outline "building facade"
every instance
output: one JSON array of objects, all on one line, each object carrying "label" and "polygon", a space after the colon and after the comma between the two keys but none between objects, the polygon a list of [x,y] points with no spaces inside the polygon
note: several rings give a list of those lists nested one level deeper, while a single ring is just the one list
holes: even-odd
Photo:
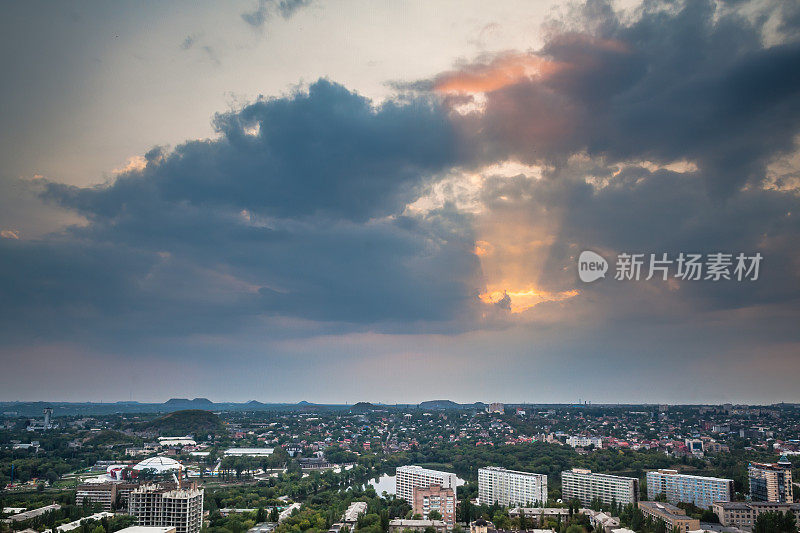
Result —
[{"label": "building facade", "polygon": [[487,408],[487,412],[491,414],[504,414],[504,403],[494,402],[489,404]]},{"label": "building facade", "polygon": [[564,501],[578,498],[584,506],[590,506],[594,499],[598,499],[608,505],[615,502],[624,505],[638,503],[639,480],[635,478],[593,473],[587,469],[574,468],[570,471],[561,472],[562,486],[562,497]]},{"label": "building facade", "polygon": [[446,472],[433,470],[420,467],[407,465],[396,468],[396,495],[413,504],[414,495],[413,491],[415,487],[423,488],[427,488],[432,485],[436,485],[446,489],[452,489],[455,496],[457,488],[457,477],[455,474]]},{"label": "building facade", "polygon": [[367,502],[357,501],[350,504],[348,508],[345,512],[342,518],[343,522],[348,525],[352,525],[356,523],[358,519],[358,517],[366,513],[368,505]]},{"label": "building facade", "polygon": [[574,448],[577,447],[586,447],[593,446],[596,448],[602,448],[602,437],[571,436],[566,439],[566,444]]},{"label": "building facade", "polygon": [[750,463],[748,467],[748,473],[750,489],[750,496],[752,501],[758,501],[778,503],[793,503],[791,464],[784,455],[778,463]]},{"label": "building facade", "polygon": [[682,533],[699,530],[700,528],[700,521],[687,516],[685,511],[671,504],[651,501],[639,501],[638,506],[645,516],[649,517],[655,521],[663,521],[666,525],[666,531],[672,531],[676,530]]},{"label": "building facade", "polygon": [[537,527],[542,526],[547,520],[566,521],[570,514],[570,509],[566,508],[558,508],[538,507],[532,508],[516,507],[509,510],[509,517],[517,518],[523,515],[530,525]]},{"label": "building facade", "polygon": [[455,490],[451,488],[444,488],[439,485],[431,485],[427,488],[419,487],[413,487],[413,503],[412,505],[413,513],[421,515],[424,520],[428,520],[431,511],[437,511],[441,516],[441,520],[447,524],[448,529],[452,529],[455,524],[456,498]]},{"label": "building facade", "polygon": [[509,470],[498,467],[491,466],[478,469],[478,489],[480,503],[491,505],[495,503],[505,506],[535,506],[542,507],[546,504],[548,492],[546,475],[542,474]]},{"label": "building facade", "polygon": [[78,486],[76,492],[76,504],[81,505],[85,502],[100,506],[102,511],[109,511],[117,509],[126,509],[128,505],[129,493],[137,487],[139,483],[129,483],[107,482],[105,483],[85,483]]},{"label": "building facade", "polygon": [[408,530],[420,532],[424,532],[429,528],[433,528],[438,533],[446,533],[447,527],[444,521],[434,520],[417,520],[396,519],[389,521],[389,533],[402,533]]},{"label": "building facade", "polygon": [[759,515],[765,512],[776,512],[785,513],[790,510],[797,515],[800,511],[800,504],[761,502],[718,502],[713,505],[712,510],[718,517],[722,526],[733,527],[747,531],[752,530],[755,521]]},{"label": "building facade", "polygon": [[83,505],[85,501],[91,505],[98,505],[104,511],[112,511],[112,506],[116,501],[116,483],[85,483],[78,486],[76,490],[76,505]]},{"label": "building facade", "polygon": [[669,503],[676,504],[680,502],[691,503],[701,508],[711,509],[713,503],[731,501],[734,493],[734,487],[733,480],[729,479],[679,474],[676,470],[660,470],[648,472],[646,476],[648,500],[654,500],[659,494],[664,494]]},{"label": "building facade", "polygon": [[204,491],[193,486],[189,488],[167,489],[157,485],[145,485],[131,491],[129,498],[129,514],[136,517],[139,526],[175,527],[177,533],[199,533],[202,524],[203,502]]}]

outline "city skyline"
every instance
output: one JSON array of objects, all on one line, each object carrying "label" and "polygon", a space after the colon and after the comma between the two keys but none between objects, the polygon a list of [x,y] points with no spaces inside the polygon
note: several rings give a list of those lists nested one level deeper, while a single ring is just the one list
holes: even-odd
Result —
[{"label": "city skyline", "polygon": [[[588,2],[455,2],[378,5],[363,1],[245,0],[231,3],[9,3],[2,8],[0,40],[7,82],[0,92],[0,362],[4,371],[0,399],[32,401],[158,401],[186,397],[238,402],[413,403],[438,399],[513,403],[706,404],[800,403],[800,220],[800,7],[782,1]],[[578,260],[586,250],[607,262],[604,280],[578,277]],[[698,253],[705,269],[696,281],[683,273],[686,256]],[[642,275],[626,279],[620,265],[641,253]],[[712,276],[717,254],[728,254],[727,279]],[[736,271],[738,255],[759,259],[758,270]],[[668,273],[647,268],[662,259],[669,262]]]}]

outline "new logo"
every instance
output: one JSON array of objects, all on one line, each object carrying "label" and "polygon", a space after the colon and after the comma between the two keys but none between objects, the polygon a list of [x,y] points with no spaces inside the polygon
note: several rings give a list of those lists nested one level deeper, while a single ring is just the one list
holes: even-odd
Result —
[{"label": "new logo", "polygon": [[608,269],[608,263],[602,256],[592,251],[582,251],[579,257],[578,264],[578,274],[581,281],[588,283],[604,277]]}]

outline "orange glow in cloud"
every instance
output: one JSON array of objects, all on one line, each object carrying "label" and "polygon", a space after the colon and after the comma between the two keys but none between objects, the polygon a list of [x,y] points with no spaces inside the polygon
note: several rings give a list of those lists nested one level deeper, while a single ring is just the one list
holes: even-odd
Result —
[{"label": "orange glow in cloud", "polygon": [[564,65],[534,54],[508,53],[493,59],[489,64],[474,65],[468,66],[461,70],[440,75],[435,83],[435,90],[444,93],[472,93],[491,92],[527,79],[536,78],[545,78],[562,69]]},{"label": "orange glow in cloud", "polygon": [[569,47],[574,50],[568,54],[568,61],[551,59],[544,53],[529,53],[509,52],[498,55],[488,63],[475,63],[464,67],[460,70],[441,74],[435,79],[434,88],[437,92],[451,94],[473,94],[490,92],[531,79],[546,79],[562,71],[591,63],[594,51],[600,51],[621,54],[630,53],[630,47],[624,42],[611,39],[602,39],[579,33],[562,34],[551,41],[547,47],[554,49]]},{"label": "orange glow in cloud", "polygon": [[495,304],[501,301],[507,296],[510,300],[510,309],[511,313],[521,313],[543,302],[554,302],[566,300],[579,294],[579,290],[571,290],[559,292],[551,292],[538,289],[532,286],[520,288],[521,289],[495,290],[488,291],[479,295],[481,301],[488,304]]},{"label": "orange glow in cloud", "polygon": [[478,296],[483,304],[506,310],[512,315],[529,312],[519,318],[542,320],[558,312],[553,306],[536,307],[540,304],[564,302],[581,294],[570,274],[564,274],[568,265],[554,264],[551,253],[554,245],[558,243],[565,210],[533,200],[534,186],[540,179],[541,169],[532,168],[521,171],[525,181],[520,181],[520,174],[510,177],[507,187],[493,172],[494,180],[489,188],[484,190],[485,208],[475,213],[475,236],[473,252],[479,260],[484,283]]},{"label": "orange glow in cloud", "polygon": [[113,173],[118,175],[126,173],[140,171],[145,169],[147,165],[147,160],[142,156],[134,156],[127,159],[125,166],[113,169]]},{"label": "orange glow in cloud", "polygon": [[492,249],[493,248],[491,244],[485,241],[476,241],[474,251],[475,255],[479,256],[483,256],[491,253]]}]

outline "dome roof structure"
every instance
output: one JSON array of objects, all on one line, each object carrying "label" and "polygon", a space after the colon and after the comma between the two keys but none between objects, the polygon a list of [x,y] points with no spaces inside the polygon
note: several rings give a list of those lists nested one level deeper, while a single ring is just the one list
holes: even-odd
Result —
[{"label": "dome roof structure", "polygon": [[178,461],[167,457],[160,456],[156,456],[144,460],[140,462],[133,467],[133,470],[154,470],[158,473],[167,472],[181,469],[182,467]]}]

